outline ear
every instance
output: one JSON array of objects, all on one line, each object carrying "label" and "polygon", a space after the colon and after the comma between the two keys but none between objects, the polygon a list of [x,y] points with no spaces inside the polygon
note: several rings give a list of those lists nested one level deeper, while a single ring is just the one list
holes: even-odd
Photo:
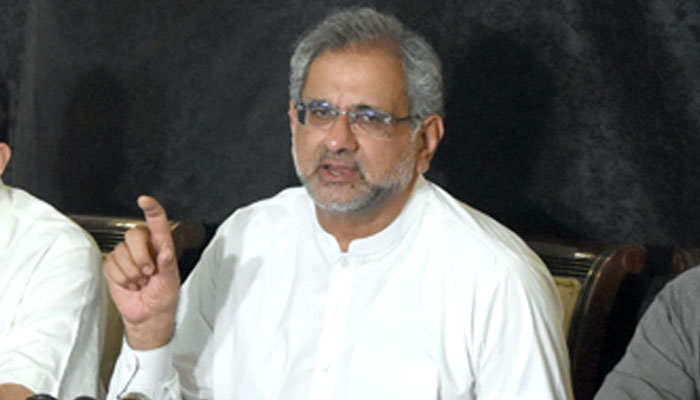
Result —
[{"label": "ear", "polygon": [[6,167],[10,160],[11,156],[11,150],[8,144],[4,142],[0,142],[0,176],[2,175]]},{"label": "ear", "polygon": [[297,121],[297,113],[295,108],[294,107],[295,103],[292,99],[289,102],[288,114],[291,134],[295,136],[298,119]]},{"label": "ear", "polygon": [[442,117],[436,114],[435,114],[428,117],[423,121],[415,139],[419,145],[418,152],[418,159],[416,165],[417,173],[422,174],[428,171],[432,159],[444,134],[444,125]]}]

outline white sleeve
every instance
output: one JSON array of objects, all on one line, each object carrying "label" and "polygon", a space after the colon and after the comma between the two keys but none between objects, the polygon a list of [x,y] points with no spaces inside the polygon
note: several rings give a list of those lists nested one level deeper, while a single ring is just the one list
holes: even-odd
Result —
[{"label": "white sleeve", "polygon": [[116,363],[110,384],[107,400],[118,399],[127,394],[134,393],[140,393],[152,400],[173,400],[181,398],[177,374],[173,366],[171,344],[157,349],[145,351],[137,351],[130,348],[125,339],[122,345],[122,351]]},{"label": "white sleeve", "polygon": [[74,236],[58,234],[54,240],[41,247],[34,248],[29,256],[21,259],[20,275],[26,273],[32,275],[15,287],[9,287],[10,292],[2,295],[16,297],[17,301],[12,310],[0,310],[0,317],[7,315],[13,318],[10,328],[0,340],[0,383],[13,383],[22,385],[37,393],[47,393],[62,398],[73,398],[77,396],[97,396],[99,389],[99,357],[100,339],[103,329],[101,318],[104,287],[99,269],[100,261],[99,251],[85,240],[80,240],[76,246]]},{"label": "white sleeve", "polygon": [[568,352],[562,325],[563,313],[561,304],[554,285],[545,268],[538,263],[513,260],[514,264],[507,268],[508,273],[487,290],[491,292],[483,297],[489,300],[480,306],[482,310],[480,347],[478,351],[476,394],[479,399],[549,399],[556,400],[573,398],[570,380]]},{"label": "white sleeve", "polygon": [[219,274],[221,239],[214,238],[210,243],[192,272],[181,288],[174,336],[169,344],[161,348],[148,351],[133,351],[124,340],[121,353],[115,366],[107,399],[112,400],[129,393],[142,393],[152,400],[189,399],[202,399],[211,398],[213,375],[213,354],[212,341],[218,308],[216,299],[217,293],[217,280],[228,279],[227,274]]}]

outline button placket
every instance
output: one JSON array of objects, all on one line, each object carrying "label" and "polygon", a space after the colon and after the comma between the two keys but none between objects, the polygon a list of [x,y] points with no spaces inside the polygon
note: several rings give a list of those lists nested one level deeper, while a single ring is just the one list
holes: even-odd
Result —
[{"label": "button placket", "polygon": [[311,400],[331,398],[335,385],[335,379],[336,365],[344,345],[347,332],[347,313],[350,301],[354,272],[351,261],[344,255],[337,260],[332,272],[329,285],[322,333],[320,339],[319,348],[316,361],[316,369],[312,383]]}]

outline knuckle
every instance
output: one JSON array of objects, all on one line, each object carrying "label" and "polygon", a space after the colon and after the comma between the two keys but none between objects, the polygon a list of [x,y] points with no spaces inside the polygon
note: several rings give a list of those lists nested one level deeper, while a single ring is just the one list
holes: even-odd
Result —
[{"label": "knuckle", "polygon": [[132,265],[127,268],[122,269],[122,271],[125,275],[130,281],[136,281],[142,278],[142,274],[139,270],[139,269]]},{"label": "knuckle", "polygon": [[128,229],[124,236],[126,242],[131,242],[147,240],[148,238],[148,232],[146,228],[139,226]]},{"label": "knuckle", "polygon": [[119,242],[115,247],[109,254],[112,258],[116,257],[118,254],[123,253],[126,249],[124,242]]},{"label": "knuckle", "polygon": [[141,278],[141,273],[135,264],[136,260],[134,260],[133,255],[129,248],[124,243],[120,243],[107,257],[105,263],[105,271],[109,273],[114,277],[119,277],[128,280],[135,280]]},{"label": "knuckle", "polygon": [[106,260],[113,264],[117,266],[122,263],[124,259],[128,259],[129,255],[128,249],[123,242],[118,244],[108,256]]},{"label": "knuckle", "polygon": [[107,280],[115,283],[118,285],[122,286],[127,284],[127,280],[125,276],[121,272],[116,264],[113,264],[109,267],[105,268],[103,272]]}]

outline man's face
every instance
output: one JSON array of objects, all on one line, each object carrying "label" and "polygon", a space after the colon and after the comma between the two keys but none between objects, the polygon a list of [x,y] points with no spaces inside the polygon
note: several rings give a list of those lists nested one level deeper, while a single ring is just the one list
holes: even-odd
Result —
[{"label": "man's face", "polygon": [[[416,176],[417,149],[411,135],[411,124],[407,121],[390,125],[386,136],[374,136],[352,131],[347,115],[339,115],[331,125],[322,129],[313,128],[310,123],[300,124],[297,119],[294,104],[290,104],[289,116],[293,135],[293,155],[298,176],[320,208],[332,212],[353,212],[375,207],[395,200],[397,195],[406,191]],[[329,103],[338,110],[345,111],[366,107],[386,111],[395,118],[406,117],[409,113],[404,75],[399,58],[381,47],[355,47],[336,51],[327,51],[316,58],[309,67],[308,76],[302,92],[302,101],[321,101]]]}]

